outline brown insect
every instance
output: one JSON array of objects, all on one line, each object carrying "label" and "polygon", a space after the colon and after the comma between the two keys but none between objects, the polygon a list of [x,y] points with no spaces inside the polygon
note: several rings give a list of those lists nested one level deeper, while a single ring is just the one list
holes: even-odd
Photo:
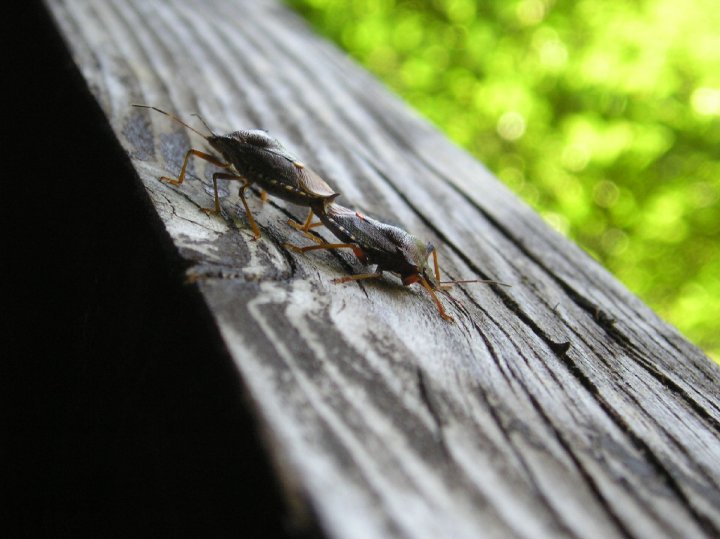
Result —
[{"label": "brown insect", "polygon": [[[455,284],[468,283],[486,283],[507,286],[511,285],[490,280],[472,280],[442,281],[438,261],[437,252],[432,243],[423,241],[398,227],[386,224],[333,202],[324,206],[322,213],[316,213],[321,223],[343,243],[327,243],[313,237],[319,244],[303,247],[285,244],[296,251],[303,253],[314,250],[327,249],[351,249],[355,255],[363,264],[376,266],[374,272],[352,275],[332,280],[337,283],[369,279],[380,278],[385,271],[397,274],[405,287],[417,282],[429,293],[443,319],[450,322],[455,321],[445,310],[436,293],[445,292]],[[432,255],[432,267],[429,259]]]},{"label": "brown insect", "polygon": [[266,192],[271,195],[301,206],[309,207],[309,212],[304,225],[289,221],[295,228],[306,233],[312,227],[321,223],[312,224],[312,216],[324,213],[324,207],[338,196],[333,190],[318,174],[295,158],[274,138],[264,131],[254,129],[237,131],[224,135],[217,135],[203,122],[211,135],[205,135],[173,115],[156,107],[143,105],[133,105],[137,107],[151,109],[165,115],[204,138],[210,146],[222,155],[222,159],[214,155],[192,148],[187,151],[179,174],[176,179],[162,175],[159,179],[172,185],[181,185],[184,181],[189,160],[191,156],[205,160],[221,168],[231,169],[229,172],[215,172],[212,177],[214,192],[214,208],[200,208],[204,213],[215,215],[221,212],[218,190],[218,180],[234,180],[242,182],[239,191],[239,195],[245,209],[246,215],[256,240],[261,236],[260,231],[248,206],[245,196],[245,190],[255,183],[263,190],[262,195],[264,201]]}]

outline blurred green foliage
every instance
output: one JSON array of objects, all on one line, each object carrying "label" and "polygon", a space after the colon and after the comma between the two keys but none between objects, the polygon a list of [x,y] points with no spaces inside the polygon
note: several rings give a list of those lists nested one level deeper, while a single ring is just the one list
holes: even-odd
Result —
[{"label": "blurred green foliage", "polygon": [[355,0],[288,0],[321,32],[337,42],[461,145],[471,151],[558,230],[572,237],[658,312],[716,359],[720,358],[720,110],[720,10],[716,0],[619,0],[615,2],[534,0]]}]

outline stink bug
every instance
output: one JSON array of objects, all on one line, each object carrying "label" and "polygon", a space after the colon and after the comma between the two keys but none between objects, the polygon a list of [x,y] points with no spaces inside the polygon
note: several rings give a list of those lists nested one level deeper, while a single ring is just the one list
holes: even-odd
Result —
[{"label": "stink bug", "polygon": [[[447,314],[435,292],[446,292],[453,284],[466,283],[489,283],[510,286],[496,281],[484,280],[441,281],[437,252],[432,243],[423,241],[398,227],[386,224],[333,202],[324,206],[324,212],[316,214],[320,220],[342,243],[327,243],[323,242],[311,246],[301,247],[290,244],[285,245],[300,253],[321,249],[351,249],[355,255],[363,264],[376,266],[375,272],[352,275],[336,279],[332,282],[339,283],[367,279],[380,278],[384,271],[398,274],[405,287],[417,282],[429,293],[443,319],[452,323],[453,318]],[[428,259],[432,254],[432,268]]]},{"label": "stink bug", "polygon": [[176,179],[164,176],[159,179],[173,185],[181,185],[184,181],[189,160],[191,156],[203,159],[221,168],[232,169],[228,172],[217,172],[213,174],[214,208],[200,208],[204,213],[216,215],[220,212],[217,180],[221,179],[228,180],[237,180],[242,182],[239,193],[249,223],[257,240],[260,236],[260,232],[245,199],[245,190],[255,183],[263,190],[262,196],[264,201],[265,192],[292,203],[310,208],[307,218],[303,226],[291,221],[291,225],[305,233],[312,227],[321,223],[311,224],[313,213],[318,215],[324,213],[324,206],[332,201],[338,195],[319,175],[292,156],[278,141],[262,130],[240,130],[224,135],[216,135],[205,125],[211,135],[204,135],[175,116],[158,108],[144,105],[133,105],[137,107],[152,109],[169,117],[204,138],[210,146],[222,155],[222,159],[214,155],[192,148],[187,151],[179,174]]}]

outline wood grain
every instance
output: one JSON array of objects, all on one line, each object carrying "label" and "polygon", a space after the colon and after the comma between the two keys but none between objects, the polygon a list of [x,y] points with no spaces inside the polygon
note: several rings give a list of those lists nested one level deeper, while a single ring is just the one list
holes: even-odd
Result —
[{"label": "wood grain", "polygon": [[[268,449],[300,519],[316,519],[327,537],[720,537],[720,388],[718,368],[575,245],[557,234],[469,155],[460,150],[329,43],[315,36],[296,15],[276,1],[112,1],[54,0],[47,3],[79,67],[157,209],[175,246],[188,263],[187,278],[199,288],[213,315],[264,430]],[[264,236],[253,242],[236,191],[227,189],[222,216],[207,216],[197,210],[211,204],[211,167],[193,161],[190,179],[177,188],[157,181],[160,175],[177,174],[188,147],[203,148],[203,140],[162,115],[131,107],[133,103],[151,104],[173,112],[201,127],[190,114],[197,111],[216,132],[255,127],[268,129],[342,194],[341,203],[391,220],[438,245],[443,270],[452,278],[492,278],[513,286],[464,285],[443,301],[458,323],[447,325],[419,287],[403,288],[397,279],[336,286],[332,277],[365,270],[348,254],[318,253],[300,256],[283,248],[284,241],[306,242],[286,224],[288,218],[303,219],[305,210],[274,199],[249,201]]]}]

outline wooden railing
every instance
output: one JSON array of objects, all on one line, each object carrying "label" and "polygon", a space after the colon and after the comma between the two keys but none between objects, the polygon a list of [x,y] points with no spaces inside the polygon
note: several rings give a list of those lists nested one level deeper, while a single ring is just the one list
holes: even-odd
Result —
[{"label": "wooden railing", "polygon": [[[156,239],[181,258],[182,273],[166,276],[208,313],[211,329],[185,325],[183,331],[219,335],[220,348],[208,341],[207,353],[190,356],[194,373],[202,373],[205,365],[228,364],[226,382],[242,390],[227,407],[249,416],[261,435],[263,453],[272,465],[262,477],[279,487],[285,499],[284,531],[342,538],[428,537],[720,537],[720,386],[717,366],[658,317],[577,246],[555,232],[472,157],[455,146],[330,43],[316,36],[298,16],[276,1],[57,1],[46,2],[73,58],[135,171],[115,181],[140,182],[161,220]],[[161,175],[177,175],[188,148],[207,148],[203,139],[162,115],[131,106],[138,103],[162,107],[202,130],[197,112],[216,133],[245,128],[266,128],[340,193],[339,203],[393,222],[436,245],[443,273],[453,279],[496,279],[512,286],[461,285],[440,298],[455,323],[442,321],[432,300],[419,285],[404,288],[396,278],[335,285],[332,278],[367,270],[350,253],[314,251],[303,256],[285,248],[284,242],[310,243],[286,224],[289,218],[302,221],[306,211],[271,196],[265,203],[251,193],[248,200],[263,236],[254,242],[234,185],[228,185],[220,216],[204,215],[198,208],[210,206],[212,165],[192,160],[188,180],[179,187],[157,181]],[[229,468],[249,457],[242,453],[223,457]],[[208,461],[206,474],[223,474]],[[326,230],[317,234],[334,242]]]}]

